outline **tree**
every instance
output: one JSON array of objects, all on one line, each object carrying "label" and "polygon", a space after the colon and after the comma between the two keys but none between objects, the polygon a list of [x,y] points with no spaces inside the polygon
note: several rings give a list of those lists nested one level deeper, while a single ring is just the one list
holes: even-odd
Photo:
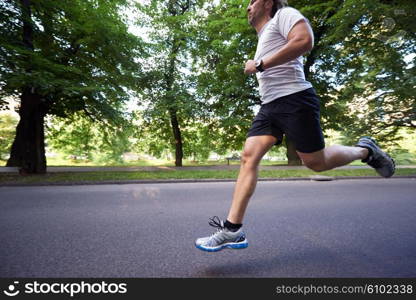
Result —
[{"label": "tree", "polygon": [[27,173],[46,173],[46,163],[44,147],[44,119],[47,114],[66,117],[78,111],[82,111],[90,117],[109,122],[117,123],[122,117],[123,104],[130,96],[129,91],[136,89],[140,82],[140,67],[135,58],[146,55],[141,40],[128,32],[128,28],[120,9],[131,6],[128,0],[111,0],[104,3],[91,0],[54,1],[50,0],[37,1],[21,0],[1,2],[0,29],[0,98],[12,95],[20,98],[19,114],[20,118],[7,166],[17,166]]},{"label": "tree", "polygon": [[[242,148],[248,130],[254,117],[254,107],[260,103],[260,97],[258,93],[258,86],[255,76],[247,76],[243,73],[245,61],[254,57],[257,44],[257,38],[255,30],[248,24],[246,9],[249,1],[222,0],[218,5],[212,4],[206,6],[207,16],[201,16],[201,20],[197,21],[197,45],[193,53],[196,58],[194,68],[198,75],[198,91],[202,97],[209,99],[209,109],[215,117],[211,120],[219,125],[218,130],[222,141],[221,150],[224,151]],[[289,163],[293,165],[302,163],[295,150],[291,141],[285,138]]]},{"label": "tree", "polygon": [[126,120],[117,126],[108,126],[108,124],[97,122],[80,111],[66,118],[54,117],[49,121],[46,127],[46,134],[48,147],[59,152],[62,152],[68,155],[86,160],[103,160],[106,162],[111,162],[122,163],[122,154],[129,151],[131,146],[130,138],[133,134],[133,128],[128,120]]},{"label": "tree", "polygon": [[[132,136],[133,150],[138,153],[145,153],[160,158],[170,159],[176,155],[169,142],[172,138],[172,134],[168,123],[166,124],[167,130],[161,126],[156,126],[152,125],[158,118],[151,120],[145,120],[145,115],[141,112],[136,112],[134,117],[133,124],[135,131]],[[212,151],[222,155],[226,153],[217,151],[220,147],[218,145],[221,141],[216,132],[214,124],[208,124],[198,119],[190,120],[182,124],[183,148],[184,158],[196,160],[207,160]]]},{"label": "tree", "polygon": [[149,79],[148,84],[143,86],[141,97],[142,105],[146,106],[144,114],[145,126],[151,128],[156,140],[161,142],[170,141],[175,151],[175,166],[182,166],[182,159],[187,155],[184,151],[184,135],[186,136],[186,128],[189,123],[203,114],[203,106],[191,92],[194,88],[193,77],[188,70],[190,65],[188,61],[189,50],[192,46],[194,36],[192,34],[193,20],[199,1],[182,0],[178,1],[169,0],[161,1],[152,0],[146,5],[137,5],[142,13],[143,25],[149,29],[149,35],[152,40],[151,53],[152,57],[147,63],[150,67],[146,72]]},{"label": "tree", "polygon": [[[356,33],[345,39],[346,28],[341,27],[334,31],[330,39],[341,39],[342,43],[338,45],[338,50],[334,56],[337,61],[338,84],[342,87],[339,91],[338,100],[348,104],[348,128],[345,132],[346,139],[351,141],[364,134],[375,136],[380,141],[387,144],[391,144],[401,138],[399,132],[400,128],[409,128],[416,132],[416,97],[414,91],[416,87],[416,65],[405,58],[416,51],[416,36],[414,32],[414,19],[411,13],[415,2],[406,0],[398,1],[368,1],[360,2],[355,13],[351,16],[350,27]],[[343,7],[331,22],[336,23],[340,21],[355,4],[350,1],[346,1]],[[359,9],[366,13],[358,14]]]},{"label": "tree", "polygon": [[253,108],[260,100],[257,89],[257,84],[254,76],[247,76],[243,73],[245,61],[254,56],[256,44],[256,33],[248,24],[246,14],[247,1],[223,0],[217,5],[210,3],[205,4],[204,10],[206,14],[199,15],[197,22],[195,47],[192,52],[194,59],[193,69],[197,76],[197,92],[200,98],[205,99],[211,116],[210,121],[220,138],[216,150],[224,152],[241,148],[254,115]]},{"label": "tree", "polygon": [[51,118],[46,127],[46,139],[48,148],[64,153],[77,159],[81,158],[87,160],[93,160],[93,153],[98,150],[98,143],[99,139],[98,137],[99,131],[94,127],[94,123],[85,116],[85,114],[79,113],[75,113],[70,116],[65,118],[55,117]]},{"label": "tree", "polygon": [[[415,110],[415,65],[404,61],[405,56],[415,52],[415,43],[414,24],[411,13],[412,1],[407,0],[395,1],[373,0],[337,0],[323,1],[291,0],[289,4],[302,12],[311,22],[315,36],[315,48],[305,56],[304,68],[307,79],[312,83],[321,99],[321,122],[324,129],[333,129],[342,131],[349,136],[349,144],[363,134],[375,135],[383,141],[391,140],[397,137],[397,129],[402,126],[415,127]],[[234,148],[240,147],[252,118],[252,108],[259,100],[254,77],[245,77],[242,73],[243,63],[254,56],[256,41],[255,32],[247,24],[245,10],[249,1],[223,0],[217,5],[213,4],[207,7],[207,16],[199,20],[197,46],[194,55],[201,57],[195,69],[200,69],[198,79],[198,92],[210,100],[210,108],[225,131],[221,138]],[[288,144],[288,156],[294,152]],[[365,106],[358,102],[365,97]],[[358,109],[363,117],[357,115]]]},{"label": "tree", "polygon": [[415,39],[413,21],[410,13],[412,1],[405,0],[399,1],[365,0],[361,1],[347,0],[318,1],[312,5],[307,1],[298,0],[292,2],[300,6],[305,15],[311,20],[315,32],[316,46],[307,58],[305,65],[305,73],[313,83],[323,101],[322,106],[323,124],[325,128],[342,131],[345,137],[344,142],[353,143],[361,135],[371,135],[383,142],[391,142],[401,137],[397,134],[400,127],[414,127],[416,105],[413,91],[415,87],[415,66],[406,62],[406,56],[415,52]]}]

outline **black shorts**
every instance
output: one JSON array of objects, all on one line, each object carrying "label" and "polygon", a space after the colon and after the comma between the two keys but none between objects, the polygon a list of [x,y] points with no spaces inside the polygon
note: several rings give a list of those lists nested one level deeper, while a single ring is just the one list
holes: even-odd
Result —
[{"label": "black shorts", "polygon": [[325,146],[324,139],[320,123],[320,101],[312,87],[308,89],[286,96],[278,98],[271,102],[263,105],[255,118],[249,131],[246,137],[266,135],[271,135],[277,138],[276,146],[281,143],[284,135],[294,143],[297,151],[304,153],[310,153],[322,150]]}]

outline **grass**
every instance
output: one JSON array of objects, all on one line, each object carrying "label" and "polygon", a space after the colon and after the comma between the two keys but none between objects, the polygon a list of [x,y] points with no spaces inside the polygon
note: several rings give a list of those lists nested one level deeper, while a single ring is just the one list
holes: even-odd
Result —
[{"label": "grass", "polygon": [[[66,159],[54,158],[48,158],[47,163],[48,167],[53,167],[57,166],[62,167],[125,167],[136,167],[155,166],[159,166],[174,167],[175,165],[174,161],[162,160],[144,160],[127,162],[119,163],[100,163],[89,161],[74,161]],[[184,160],[183,162],[183,166],[208,166],[223,165],[227,165],[227,160],[211,161],[205,161],[201,162]],[[262,160],[260,165],[264,166],[283,165],[287,165],[287,161],[278,161]],[[240,165],[240,161],[236,160],[232,160],[228,163],[231,165]],[[360,166],[364,164],[359,161],[355,161],[350,165]],[[6,166],[6,161],[0,160],[0,166]]]},{"label": "grass", "polygon": [[[238,175],[238,170],[224,170],[220,171],[216,170],[165,170],[161,171],[120,172],[78,172],[56,173],[49,173],[45,175],[39,175],[21,176],[17,174],[7,173],[0,174],[0,184],[15,183],[22,184],[45,183],[66,183],[89,182],[115,181],[134,180],[143,180],[176,179],[230,179],[235,180]],[[259,178],[276,178],[299,177],[306,177],[318,174],[309,170],[261,170],[259,173]],[[377,176],[376,172],[371,169],[338,169],[319,173],[319,175],[342,177],[343,176]],[[406,168],[396,170],[396,175],[416,175],[416,169]]]}]

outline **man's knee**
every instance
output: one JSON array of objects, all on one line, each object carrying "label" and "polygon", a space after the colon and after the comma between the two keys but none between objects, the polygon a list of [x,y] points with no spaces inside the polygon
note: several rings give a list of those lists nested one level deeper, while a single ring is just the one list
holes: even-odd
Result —
[{"label": "man's knee", "polygon": [[316,172],[320,172],[325,171],[328,169],[326,163],[326,157],[324,149],[313,153],[307,153],[297,152],[299,156],[302,160],[305,166],[310,169]]},{"label": "man's knee", "polygon": [[245,166],[256,166],[258,158],[254,155],[253,151],[247,150],[245,148],[241,154],[241,164]]},{"label": "man's knee", "polygon": [[241,154],[241,162],[244,164],[250,162],[253,158],[253,156],[252,152],[245,149],[244,149]]},{"label": "man's knee", "polygon": [[245,143],[244,148],[241,154],[241,165],[247,167],[257,167],[259,164],[264,154],[276,143],[277,139],[273,136],[264,135],[266,136],[253,136],[248,138]]}]

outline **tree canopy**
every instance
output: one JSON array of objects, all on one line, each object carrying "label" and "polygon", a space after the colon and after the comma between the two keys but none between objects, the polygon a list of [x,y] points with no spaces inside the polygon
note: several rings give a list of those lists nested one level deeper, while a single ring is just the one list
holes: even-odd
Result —
[{"label": "tree canopy", "polygon": [[[245,76],[243,70],[245,61],[254,57],[258,37],[247,21],[246,8],[250,0],[169,0],[157,1],[111,0],[107,1],[87,0],[60,1],[46,0],[21,0],[0,2],[0,107],[6,108],[6,96],[19,100],[20,120],[8,163],[37,172],[44,169],[37,167],[44,165],[43,118],[48,115],[56,118],[54,133],[48,134],[48,138],[55,139],[51,144],[64,146],[63,137],[82,143],[80,139],[63,131],[87,133],[87,126],[109,128],[112,137],[120,129],[131,134],[105,144],[125,150],[132,147],[157,156],[167,152],[174,154],[176,166],[182,165],[182,159],[188,157],[206,159],[211,152],[221,154],[241,149],[260,100],[255,76]],[[414,3],[410,0],[336,0],[322,1],[290,0],[289,4],[302,12],[309,20],[314,30],[315,46],[304,58],[304,68],[307,79],[312,83],[321,99],[322,128],[335,130],[341,133],[345,143],[353,144],[361,135],[372,135],[385,144],[393,143],[401,138],[400,129],[407,128],[413,132],[416,126],[415,77],[415,58]],[[126,127],[126,120],[132,120],[126,113],[126,103],[136,98],[141,109],[134,113],[135,119]],[[135,36],[129,29],[129,16],[134,12],[136,19],[135,26],[146,32],[146,36]],[[122,152],[113,150],[115,156]],[[131,131],[123,128],[137,128]]]},{"label": "tree canopy", "polygon": [[20,119],[8,166],[18,165],[30,172],[45,172],[43,121],[45,114],[66,117],[80,110],[96,121],[117,123],[123,112],[123,105],[140,83],[141,67],[135,58],[147,56],[140,38],[130,33],[122,10],[131,5],[130,1],[122,0],[99,1],[89,0],[60,1],[44,0],[40,1],[23,0],[19,1],[1,1],[0,9],[0,98],[11,97],[20,98]]}]

